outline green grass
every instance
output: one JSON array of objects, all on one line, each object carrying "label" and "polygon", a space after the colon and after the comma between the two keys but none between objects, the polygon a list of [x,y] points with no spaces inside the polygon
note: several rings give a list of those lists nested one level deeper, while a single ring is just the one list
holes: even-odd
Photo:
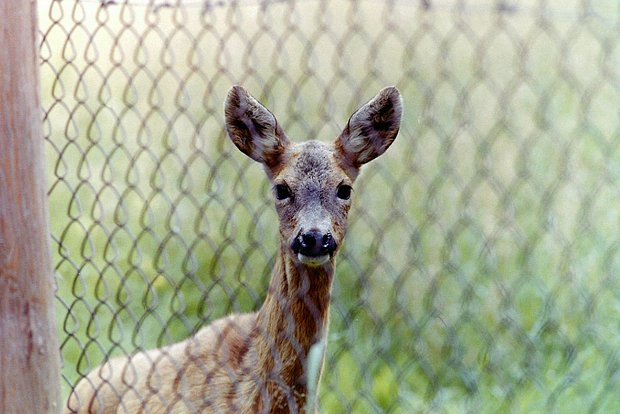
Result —
[{"label": "green grass", "polygon": [[81,376],[108,357],[182,340],[200,326],[226,314],[255,310],[264,296],[277,243],[276,218],[263,172],[234,149],[223,133],[222,101],[231,83],[242,83],[271,108],[293,139],[334,139],[350,113],[383,86],[395,83],[404,95],[405,115],[400,136],[385,156],[367,167],[356,185],[347,241],[339,259],[332,306],[328,352],[318,401],[324,412],[387,413],[559,413],[620,411],[620,311],[618,211],[620,156],[617,143],[620,95],[615,87],[620,60],[613,23],[617,13],[611,0],[596,3],[587,17],[581,17],[579,4],[552,1],[542,18],[533,2],[521,3],[518,13],[498,15],[483,1],[458,12],[449,1],[426,12],[403,1],[389,4],[309,1],[260,7],[216,8],[201,17],[199,8],[149,10],[139,7],[39,2],[43,40],[41,74],[49,173],[51,225],[58,286],[58,322],[63,362],[63,397]]}]

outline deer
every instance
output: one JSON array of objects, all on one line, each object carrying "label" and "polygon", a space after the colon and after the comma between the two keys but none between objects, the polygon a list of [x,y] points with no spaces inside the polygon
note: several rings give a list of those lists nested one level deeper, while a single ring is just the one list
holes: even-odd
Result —
[{"label": "deer", "polygon": [[[399,131],[402,112],[402,99],[396,87],[387,87],[353,113],[341,133],[330,144],[317,140],[295,143],[288,138],[275,116],[242,86],[232,86],[225,100],[225,127],[230,140],[241,152],[262,165],[271,184],[279,225],[279,245],[266,297],[259,310],[253,313],[229,315],[204,327],[184,341],[164,347],[110,359],[78,381],[66,404],[66,413],[201,413],[248,414],[305,413],[309,390],[308,377],[308,356],[311,348],[325,339],[328,332],[330,303],[335,267],[335,257],[342,247],[352,200],[352,187],[363,165],[383,154],[395,139]],[[323,370],[325,347],[320,354],[319,380]]]}]

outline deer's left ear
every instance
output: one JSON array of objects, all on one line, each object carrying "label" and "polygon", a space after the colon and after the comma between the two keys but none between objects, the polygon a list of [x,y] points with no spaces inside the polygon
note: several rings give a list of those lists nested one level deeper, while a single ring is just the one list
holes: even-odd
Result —
[{"label": "deer's left ear", "polygon": [[335,142],[336,150],[348,165],[357,168],[384,153],[398,135],[402,113],[402,101],[399,91],[394,87],[385,87],[375,97],[356,111],[350,118],[347,125]]},{"label": "deer's left ear", "polygon": [[270,170],[274,168],[281,163],[281,158],[290,144],[289,140],[279,125],[274,115],[253,97],[243,87],[236,85],[231,88],[227,96],[225,104],[225,119],[227,132],[233,143],[245,154],[254,160],[261,163]]}]

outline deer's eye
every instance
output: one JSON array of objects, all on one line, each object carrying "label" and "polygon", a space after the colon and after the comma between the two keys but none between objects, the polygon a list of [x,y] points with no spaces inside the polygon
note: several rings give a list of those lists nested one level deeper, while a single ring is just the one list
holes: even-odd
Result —
[{"label": "deer's eye", "polygon": [[290,198],[291,198],[292,194],[290,188],[285,184],[278,184],[274,186],[276,198],[279,200],[284,200]]},{"label": "deer's eye", "polygon": [[337,192],[337,197],[343,200],[347,200],[351,197],[352,187],[348,185],[344,184],[343,184],[338,187]]}]

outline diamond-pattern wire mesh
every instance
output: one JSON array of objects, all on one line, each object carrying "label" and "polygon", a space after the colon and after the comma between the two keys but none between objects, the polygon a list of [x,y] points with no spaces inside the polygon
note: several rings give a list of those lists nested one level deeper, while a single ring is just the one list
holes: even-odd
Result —
[{"label": "diamond-pattern wire mesh", "polygon": [[618,46],[620,11],[615,1],[330,1],[192,2],[39,0],[42,94],[49,174],[49,193],[63,371],[63,399],[78,380],[108,357],[174,343],[224,314],[256,310],[264,298],[277,246],[276,221],[268,184],[259,167],[237,152],[224,134],[222,104],[230,85],[241,83],[271,109],[293,140],[334,139],[351,112],[387,84],[398,85],[406,107],[401,132],[391,150],[365,169],[356,186],[347,240],[339,257],[332,301],[328,350],[320,394],[322,412],[615,412],[620,410],[620,242],[619,177],[620,52]]}]

